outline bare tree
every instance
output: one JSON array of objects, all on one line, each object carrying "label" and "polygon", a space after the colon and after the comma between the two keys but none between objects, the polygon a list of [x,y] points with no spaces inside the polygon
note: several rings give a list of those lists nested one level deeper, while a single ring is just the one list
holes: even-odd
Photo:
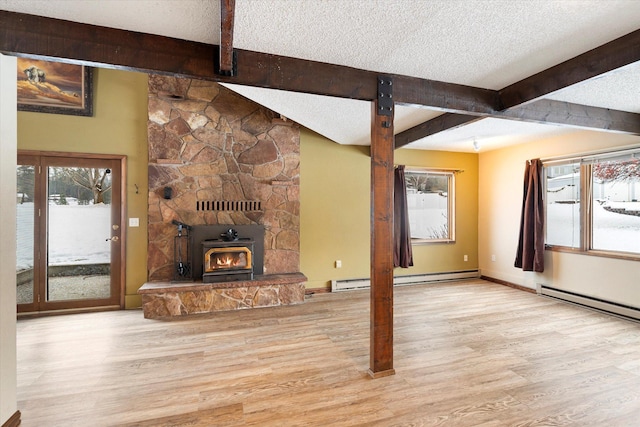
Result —
[{"label": "bare tree", "polygon": [[17,190],[21,197],[20,203],[23,203],[27,201],[33,201],[34,196],[35,180],[35,170],[34,166],[30,165],[19,165],[17,168]]},{"label": "bare tree", "polygon": [[104,203],[104,196],[107,191],[111,189],[111,180],[107,179],[111,173],[111,169],[87,168],[71,168],[67,169],[70,179],[77,185],[92,191],[94,204]]},{"label": "bare tree", "polygon": [[406,182],[407,188],[416,190],[420,192],[424,192],[426,190],[427,178],[425,174],[408,173],[406,176]]},{"label": "bare tree", "polygon": [[414,189],[421,193],[446,192],[448,188],[448,178],[442,175],[423,173],[407,172],[405,175],[406,184],[408,189]]}]

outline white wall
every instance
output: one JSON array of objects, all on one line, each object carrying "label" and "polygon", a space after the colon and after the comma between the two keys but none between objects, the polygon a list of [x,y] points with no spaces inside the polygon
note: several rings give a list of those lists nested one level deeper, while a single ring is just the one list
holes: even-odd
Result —
[{"label": "white wall", "polygon": [[16,178],[17,144],[16,74],[17,66],[16,58],[0,55],[0,424],[4,424],[17,410],[16,383],[17,366],[16,361],[16,237],[15,231],[16,217]]},{"label": "white wall", "polygon": [[640,273],[640,261],[627,261],[615,259],[547,251],[545,255],[545,272],[541,274],[521,271],[513,266],[518,242],[519,225],[522,203],[524,169],[526,160],[536,158],[544,158],[585,153],[591,151],[640,143],[640,137],[599,132],[578,131],[564,135],[479,154],[479,266],[482,275],[535,289],[537,283],[543,283],[558,288],[568,290],[585,295],[598,297],[633,306],[640,307],[640,293],[638,289]]}]

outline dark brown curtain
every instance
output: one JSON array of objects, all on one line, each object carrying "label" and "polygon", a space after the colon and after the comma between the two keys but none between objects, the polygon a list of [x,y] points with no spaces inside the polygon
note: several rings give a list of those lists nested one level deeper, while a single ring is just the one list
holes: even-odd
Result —
[{"label": "dark brown curtain", "polygon": [[398,267],[407,268],[413,265],[413,261],[409,220],[406,191],[405,170],[405,165],[398,165],[394,171],[394,267]]},{"label": "dark brown curtain", "polygon": [[521,217],[519,242],[514,266],[526,271],[544,272],[544,213],[542,191],[542,163],[539,158],[527,162],[525,166],[523,200]]}]

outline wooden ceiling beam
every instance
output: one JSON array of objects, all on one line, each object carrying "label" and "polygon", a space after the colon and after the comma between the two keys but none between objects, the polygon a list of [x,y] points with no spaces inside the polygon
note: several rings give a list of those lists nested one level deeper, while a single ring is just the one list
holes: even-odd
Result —
[{"label": "wooden ceiling beam", "polygon": [[515,107],[534,100],[556,91],[636,62],[640,61],[640,29],[577,56],[506,87],[499,91],[501,102],[504,109]]},{"label": "wooden ceiling beam", "polygon": [[0,11],[0,52],[11,55],[55,60],[93,66],[161,74],[316,94],[371,101],[377,97],[376,73],[342,66],[236,49],[238,76],[220,76],[211,65],[211,58],[219,58],[219,46],[161,36],[85,24],[38,16],[4,11]]},{"label": "wooden ceiling beam", "polygon": [[568,126],[578,128],[636,135],[640,135],[640,114],[622,111],[546,99],[542,99],[531,103],[487,115],[474,115],[451,113],[446,113],[401,132],[395,136],[395,148],[400,148],[423,138],[448,130],[454,129],[489,117],[543,124]]},{"label": "wooden ceiling beam", "polygon": [[579,128],[629,134],[640,135],[640,114],[623,111],[545,99],[540,100],[497,113],[494,117],[543,124],[559,124]]},{"label": "wooden ceiling beam", "polygon": [[483,119],[483,117],[478,116],[450,113],[444,113],[444,114],[417,125],[400,133],[395,136],[395,148],[397,149],[418,140],[434,134],[449,130]]},{"label": "wooden ceiling beam", "polygon": [[394,85],[394,100],[396,105],[428,107],[449,112],[490,114],[500,109],[500,103],[497,91],[456,84],[405,76],[393,75]]},{"label": "wooden ceiling beam", "polygon": [[[369,101],[377,98],[377,73],[349,67],[237,49],[237,76],[220,76],[211,65],[211,58],[218,58],[220,53],[218,46],[166,37],[6,11],[0,11],[0,52],[12,55],[64,61],[87,65],[171,75],[275,89]],[[395,89],[398,93],[395,99],[396,103],[419,104],[440,109],[461,112],[471,109],[477,112],[489,113],[497,108],[497,92],[479,88],[401,76],[392,76],[397,83]]]},{"label": "wooden ceiling beam", "polygon": [[[377,97],[377,73],[349,67],[244,50],[236,50],[237,76],[221,76],[211,64],[211,58],[219,58],[221,51],[219,46],[147,34],[0,10],[0,52],[13,55],[58,60],[88,65],[178,76],[359,100],[372,101]],[[397,105],[419,106],[465,115],[456,119],[451,116],[421,127],[421,132],[432,132],[436,129],[446,130],[446,125],[459,126],[476,118],[467,116],[490,117],[560,124],[620,132],[635,133],[640,115],[590,107],[579,108],[575,105],[552,103],[546,105],[550,110],[545,112],[538,107],[514,107],[502,111],[503,106],[541,95],[597,74],[640,60],[640,29],[550,69],[498,91],[392,74],[394,85],[394,100]],[[407,145],[411,141],[401,134],[402,145]],[[546,85],[543,77],[549,78],[554,81]],[[416,129],[414,134],[417,139],[420,134]],[[583,66],[592,70],[580,71]]]},{"label": "wooden ceiling beam", "polygon": [[[542,100],[538,98],[553,92],[633,63],[640,61],[640,29],[630,33],[504,88],[498,91],[500,110],[484,116],[547,124],[569,125],[582,128],[640,135],[640,114],[550,100]],[[443,118],[437,117],[396,135],[396,149],[425,137],[478,120],[472,116],[451,114]]]}]

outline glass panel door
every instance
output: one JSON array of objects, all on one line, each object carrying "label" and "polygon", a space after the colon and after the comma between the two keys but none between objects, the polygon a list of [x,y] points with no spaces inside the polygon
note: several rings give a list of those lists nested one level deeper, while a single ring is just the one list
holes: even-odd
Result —
[{"label": "glass panel door", "polygon": [[110,168],[53,166],[48,166],[48,240],[48,251],[46,301],[93,299],[105,299],[111,296],[110,284],[112,175]]},{"label": "glass panel door", "polygon": [[23,154],[18,157],[17,176],[18,180],[17,203],[18,224],[17,229],[17,253],[18,311],[23,312],[122,305],[122,233],[121,159],[29,155]]},{"label": "glass panel door", "polygon": [[25,160],[17,168],[16,223],[17,221],[17,231],[16,235],[17,243],[16,264],[17,300],[18,304],[33,304],[35,291],[34,270],[35,265],[34,258],[34,232],[36,224],[35,221],[35,187],[36,165],[32,164],[26,164]]}]

